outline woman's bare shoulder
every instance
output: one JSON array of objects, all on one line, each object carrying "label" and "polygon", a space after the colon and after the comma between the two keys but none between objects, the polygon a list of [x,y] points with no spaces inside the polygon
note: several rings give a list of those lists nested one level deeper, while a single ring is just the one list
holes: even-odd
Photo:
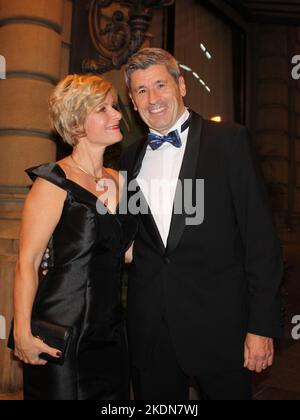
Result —
[{"label": "woman's bare shoulder", "polygon": [[54,204],[63,200],[65,200],[67,193],[66,191],[52,182],[40,177],[37,177],[30,190],[26,198],[26,202],[38,203],[39,202],[46,202],[47,200],[47,205]]}]

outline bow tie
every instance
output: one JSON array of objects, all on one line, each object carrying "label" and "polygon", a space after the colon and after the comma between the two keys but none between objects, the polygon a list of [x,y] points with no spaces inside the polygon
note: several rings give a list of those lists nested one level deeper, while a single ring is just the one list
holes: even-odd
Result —
[{"label": "bow tie", "polygon": [[148,140],[149,144],[152,149],[153,150],[157,150],[163,143],[168,142],[177,148],[181,148],[182,144],[179,134],[177,130],[175,130],[164,136],[161,136],[153,133],[149,133],[148,136]]},{"label": "bow tie", "polygon": [[[178,130],[176,130],[171,132],[164,136],[161,136],[157,134],[153,133],[148,133],[148,142],[153,151],[154,151],[161,147],[161,145],[167,142],[168,142],[174,146],[174,147],[179,148],[182,146],[182,143]],[[182,125],[181,129],[181,133],[185,131],[189,126],[190,118]]]}]

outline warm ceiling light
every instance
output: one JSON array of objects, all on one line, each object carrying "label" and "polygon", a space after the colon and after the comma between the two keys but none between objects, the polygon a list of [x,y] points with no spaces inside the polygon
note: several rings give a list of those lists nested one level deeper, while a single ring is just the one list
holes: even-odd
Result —
[{"label": "warm ceiling light", "polygon": [[181,64],[180,63],[179,67],[186,71],[190,72],[193,70],[191,68],[185,65]]},{"label": "warm ceiling light", "polygon": [[198,80],[209,93],[211,93],[211,90],[209,86],[202,80],[197,72],[193,71],[193,69],[183,64],[179,63],[179,67],[187,72],[192,72],[193,77]]},{"label": "warm ceiling light", "polygon": [[200,46],[201,49],[205,55],[206,55],[207,59],[211,60],[212,59],[212,55],[208,50],[205,45],[201,43]]},{"label": "warm ceiling light", "polygon": [[222,117],[220,116],[215,116],[211,118],[211,121],[218,122],[222,122]]}]

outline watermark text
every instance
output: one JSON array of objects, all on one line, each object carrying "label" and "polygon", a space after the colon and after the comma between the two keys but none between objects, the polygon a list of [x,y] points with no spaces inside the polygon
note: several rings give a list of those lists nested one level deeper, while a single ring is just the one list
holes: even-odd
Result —
[{"label": "watermark text", "polygon": [[119,204],[118,213],[124,215],[128,214],[135,215],[141,215],[166,216],[170,214],[181,215],[185,216],[185,225],[198,226],[204,222],[204,200],[205,184],[203,179],[198,179],[172,180],[164,179],[138,180],[128,181],[126,172],[122,171],[119,175],[119,183],[124,186],[118,193],[116,183],[112,180],[106,179],[104,185],[102,180],[96,190],[100,193],[97,203],[97,210],[99,214],[107,214],[110,200],[118,195]]},{"label": "watermark text", "polygon": [[300,315],[295,315],[292,320],[292,324],[296,326],[292,329],[292,338],[295,340],[300,340]]},{"label": "watermark text", "polygon": [[0,55],[0,79],[4,80],[5,78],[6,80],[6,60],[4,56]]},{"label": "watermark text", "polygon": [[292,64],[295,65],[292,70],[292,76],[294,80],[299,80],[300,78],[300,55],[295,55],[292,59]]},{"label": "watermark text", "polygon": [[6,321],[4,316],[0,315],[0,338],[1,340],[5,340],[6,338]]}]

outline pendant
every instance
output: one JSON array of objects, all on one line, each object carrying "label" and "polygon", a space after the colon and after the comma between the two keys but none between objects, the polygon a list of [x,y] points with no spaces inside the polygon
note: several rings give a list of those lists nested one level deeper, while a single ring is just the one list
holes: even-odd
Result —
[{"label": "pendant", "polygon": [[98,187],[96,188],[103,189],[106,187],[106,181],[100,178],[95,178],[95,182],[97,186]]}]

